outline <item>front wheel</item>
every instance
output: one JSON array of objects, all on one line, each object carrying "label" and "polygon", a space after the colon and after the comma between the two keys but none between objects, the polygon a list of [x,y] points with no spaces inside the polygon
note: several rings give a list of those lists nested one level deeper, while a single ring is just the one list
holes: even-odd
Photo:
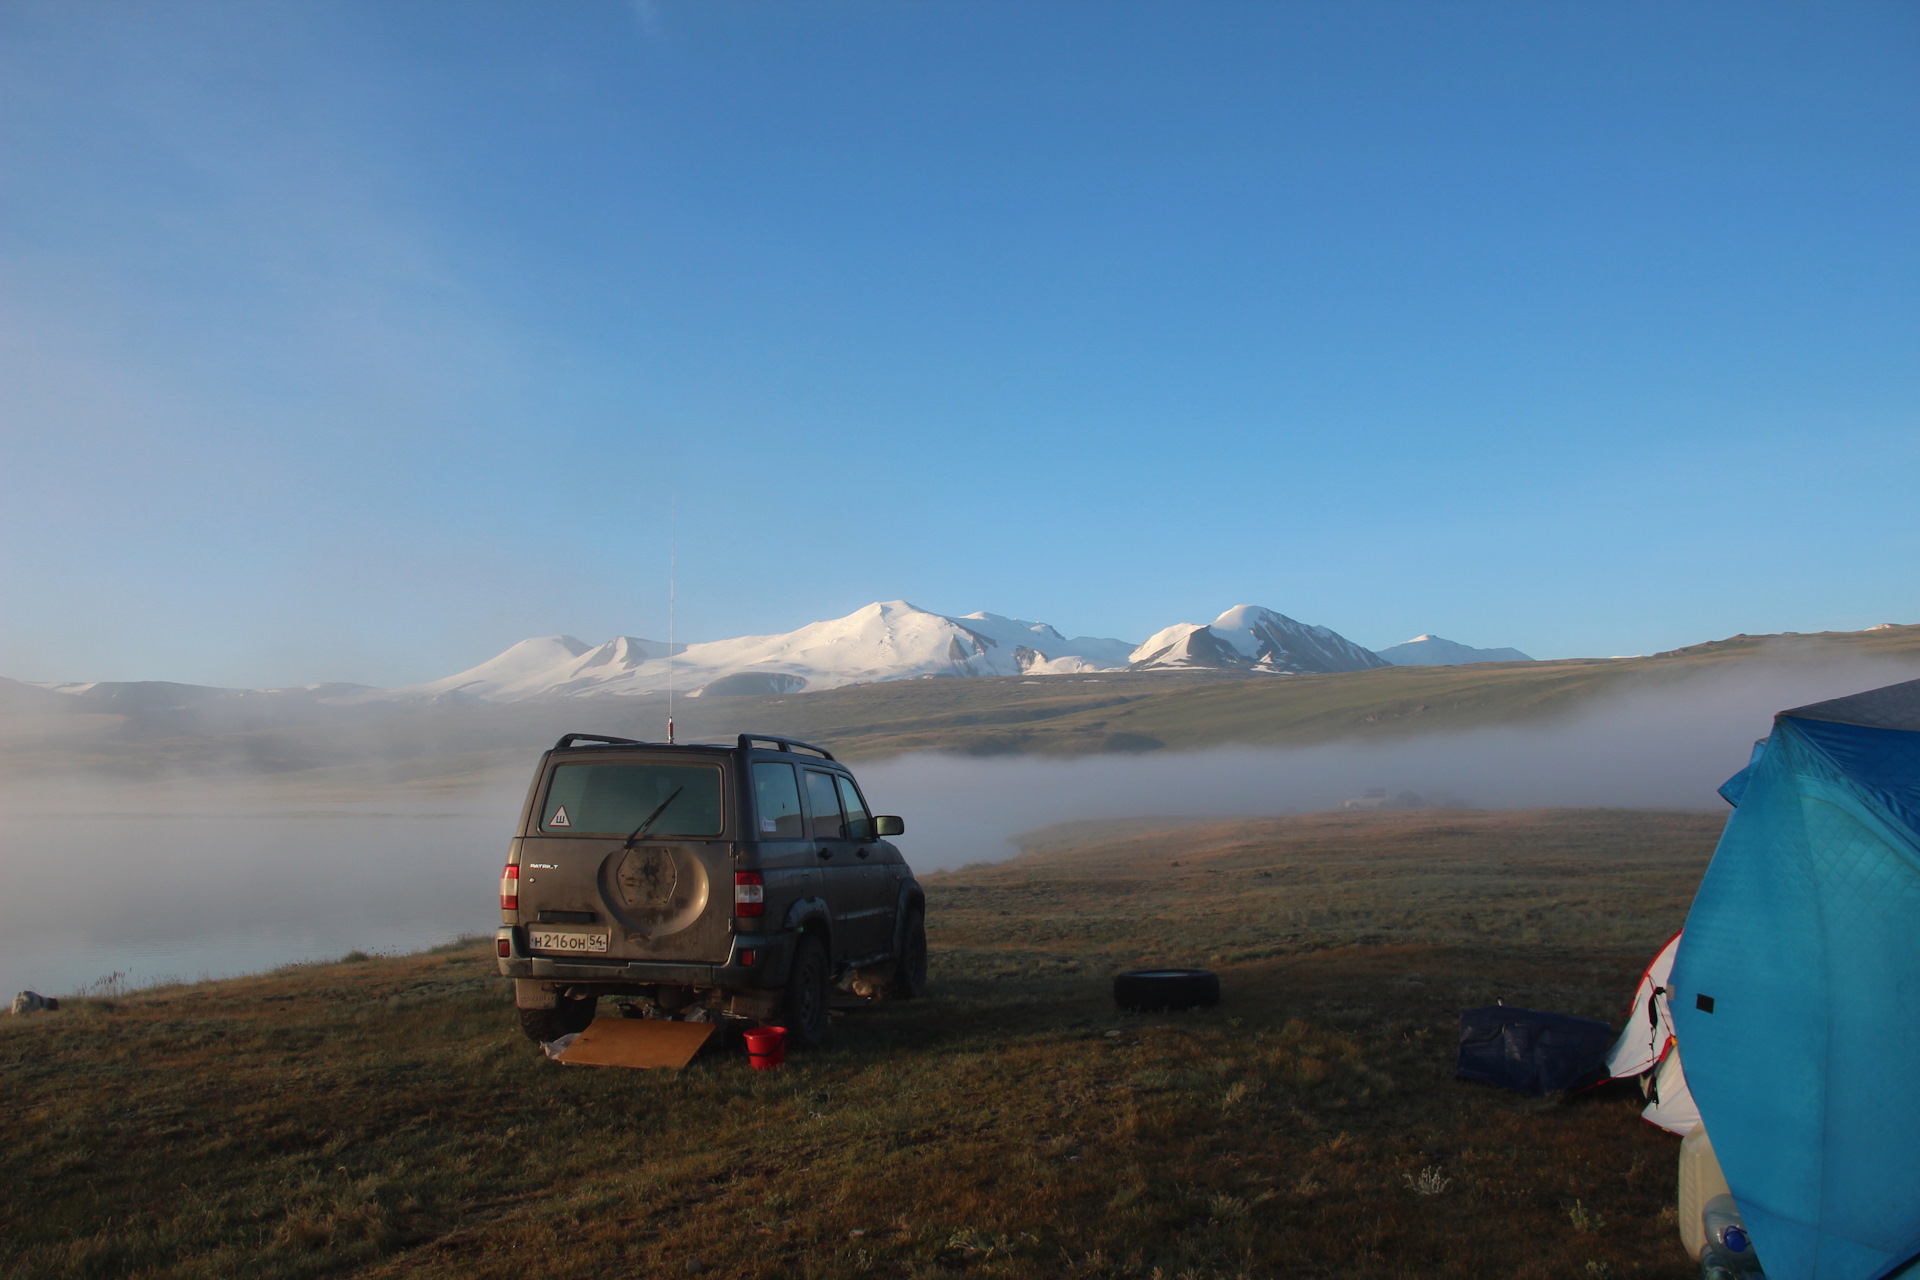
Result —
[{"label": "front wheel", "polygon": [[553,1009],[531,1008],[520,1008],[518,1012],[523,1033],[532,1041],[543,1044],[557,1039],[564,1035],[584,1031],[594,1019],[597,1003],[597,996],[588,996],[580,999],[558,998]]},{"label": "front wheel", "polygon": [[924,909],[917,905],[909,908],[902,932],[902,943],[889,993],[897,999],[915,999],[925,995],[927,984],[927,947],[925,931]]},{"label": "front wheel", "polygon": [[803,934],[797,943],[782,1001],[782,1013],[788,1040],[801,1048],[816,1048],[825,1037],[829,1019],[827,954],[819,938],[811,934]]}]

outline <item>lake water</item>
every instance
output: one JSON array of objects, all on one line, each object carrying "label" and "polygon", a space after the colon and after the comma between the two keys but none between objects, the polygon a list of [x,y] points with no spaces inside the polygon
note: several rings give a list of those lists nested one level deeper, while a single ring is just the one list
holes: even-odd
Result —
[{"label": "lake water", "polygon": [[297,961],[336,958],[349,951],[406,952],[493,929],[498,921],[497,887],[520,795],[513,789],[444,801],[271,809],[226,792],[189,805],[174,797],[142,812],[93,804],[73,795],[30,804],[15,792],[0,823],[0,993],[70,994],[115,975],[126,987],[254,972]]}]

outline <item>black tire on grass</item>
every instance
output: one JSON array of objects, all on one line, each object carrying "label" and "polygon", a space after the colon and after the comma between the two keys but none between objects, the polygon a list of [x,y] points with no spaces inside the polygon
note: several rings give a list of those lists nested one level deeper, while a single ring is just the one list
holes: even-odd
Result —
[{"label": "black tire on grass", "polygon": [[927,948],[923,907],[917,905],[909,908],[902,931],[903,941],[888,994],[897,999],[916,999],[925,995],[927,984]]},{"label": "black tire on grass", "polygon": [[1170,1011],[1217,1006],[1220,998],[1220,983],[1217,974],[1203,969],[1148,969],[1119,974],[1114,980],[1114,999],[1119,1008],[1140,1011]]},{"label": "black tire on grass", "polygon": [[826,1036],[829,1021],[828,966],[826,949],[819,938],[812,934],[802,934],[796,946],[788,980],[781,1003],[782,1020],[786,1029],[786,1044],[804,1049],[817,1048]]}]

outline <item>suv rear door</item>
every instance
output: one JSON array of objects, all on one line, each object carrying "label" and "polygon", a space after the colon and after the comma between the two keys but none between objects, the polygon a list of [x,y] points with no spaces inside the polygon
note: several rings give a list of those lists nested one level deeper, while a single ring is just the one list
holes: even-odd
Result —
[{"label": "suv rear door", "polygon": [[[798,899],[815,897],[816,887],[824,884],[825,868],[816,854],[802,800],[796,767],[790,757],[782,759],[751,759],[750,774],[754,791],[756,828],[749,838],[757,839],[755,865],[763,874],[764,914],[760,927],[771,930],[783,927],[789,907]],[[820,888],[819,895],[824,899],[830,890]]]},{"label": "suv rear door", "polygon": [[[521,849],[520,916],[534,953],[583,959],[721,962],[729,953],[728,922],[732,909],[731,815],[735,809],[725,757],[645,755],[594,749],[552,757]],[[545,935],[550,945],[540,946],[533,935]]]}]

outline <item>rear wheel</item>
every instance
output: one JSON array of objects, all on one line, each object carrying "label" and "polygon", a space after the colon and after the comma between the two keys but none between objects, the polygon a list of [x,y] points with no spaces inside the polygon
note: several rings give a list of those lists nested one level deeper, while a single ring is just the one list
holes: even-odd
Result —
[{"label": "rear wheel", "polygon": [[782,1013],[788,1041],[803,1048],[817,1047],[824,1038],[829,1020],[828,997],[828,968],[825,948],[817,936],[805,934],[800,937],[795,950],[782,1002]]},{"label": "rear wheel", "polygon": [[902,944],[889,994],[900,999],[912,999],[921,997],[925,994],[927,982],[927,949],[923,908],[916,905],[908,910],[902,933]]},{"label": "rear wheel", "polygon": [[593,1021],[597,1005],[597,996],[588,996],[580,999],[558,998],[553,1009],[522,1008],[518,1010],[522,1029],[529,1039],[544,1044],[565,1035],[583,1031]]}]

